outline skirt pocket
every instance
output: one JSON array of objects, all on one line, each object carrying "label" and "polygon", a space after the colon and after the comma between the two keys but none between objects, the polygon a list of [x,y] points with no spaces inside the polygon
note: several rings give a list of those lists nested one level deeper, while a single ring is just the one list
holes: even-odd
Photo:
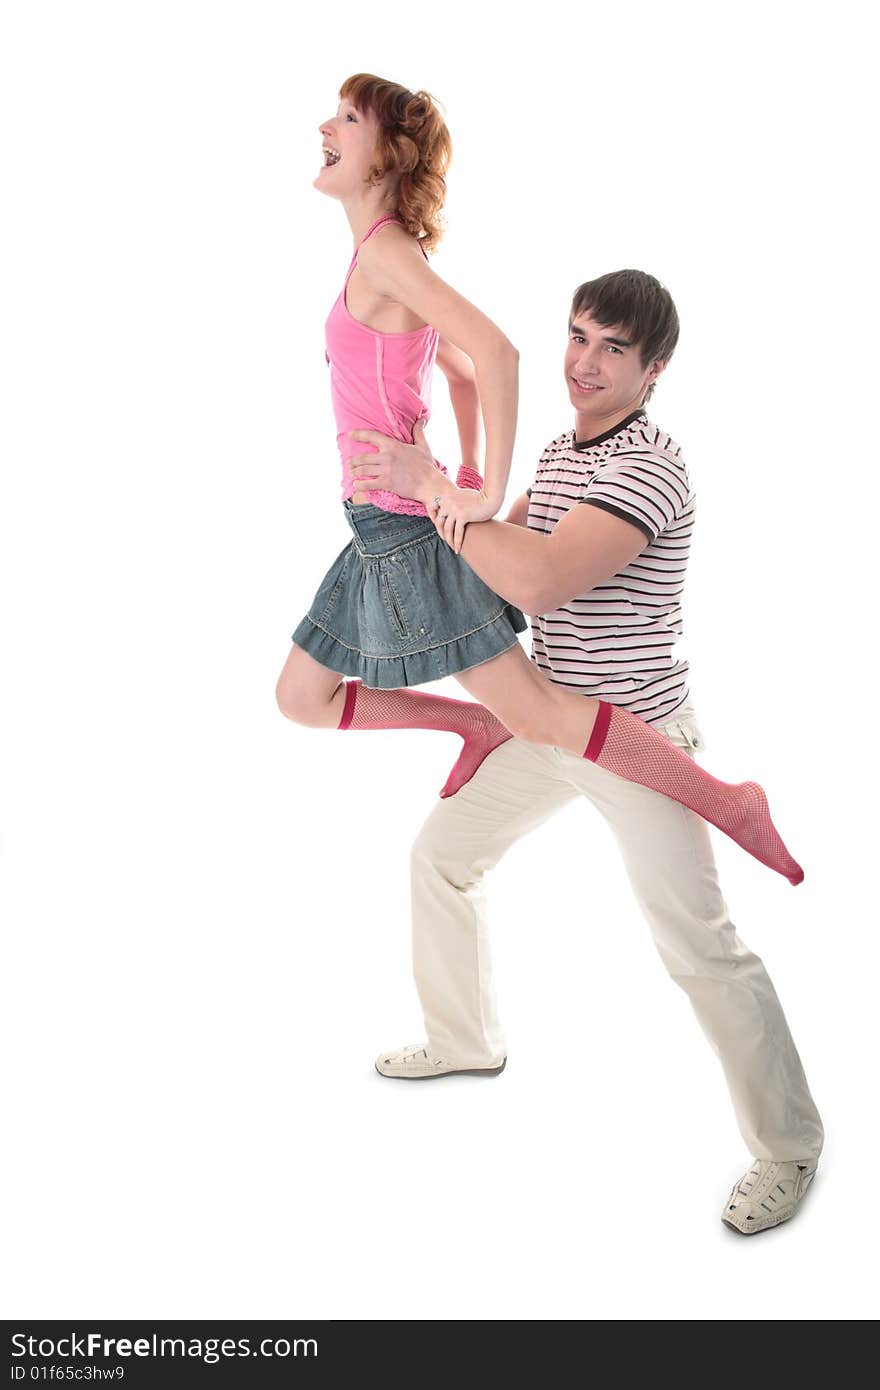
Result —
[{"label": "skirt pocket", "polygon": [[352,558],[356,553],[354,545],[350,543],[337,557],[325,576],[310,607],[309,614],[315,622],[322,626],[326,625],[336,607],[346,582]]},{"label": "skirt pocket", "polygon": [[409,639],[410,635],[396,594],[389,575],[383,571],[381,578],[381,582],[387,608],[393,624],[402,639]]}]

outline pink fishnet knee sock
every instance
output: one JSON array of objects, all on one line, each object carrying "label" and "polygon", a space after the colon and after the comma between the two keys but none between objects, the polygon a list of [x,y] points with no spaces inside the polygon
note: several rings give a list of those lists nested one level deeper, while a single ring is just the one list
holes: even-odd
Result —
[{"label": "pink fishnet knee sock", "polygon": [[451,797],[471,779],[488,754],[513,736],[483,705],[434,695],[409,689],[379,690],[363,686],[361,682],[347,681],[345,703],[339,729],[365,730],[370,729],[414,728],[443,730],[459,734],[464,739],[464,747],[440,793],[441,798]]},{"label": "pink fishnet knee sock", "polygon": [[649,787],[693,810],[733,839],[748,852],[796,885],[804,879],[803,870],[791,856],[772,822],[766,795],[756,783],[730,784],[720,781],[706,772],[658,731],[633,714],[605,702],[599,702],[599,714],[584,757],[626,779]]}]

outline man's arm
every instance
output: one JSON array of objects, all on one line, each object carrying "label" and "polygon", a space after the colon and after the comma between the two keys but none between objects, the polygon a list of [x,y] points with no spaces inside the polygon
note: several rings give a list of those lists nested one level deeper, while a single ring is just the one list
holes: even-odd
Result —
[{"label": "man's arm", "polygon": [[[466,527],[461,553],[480,578],[504,598],[531,615],[550,612],[619,572],[654,538],[649,532],[594,504],[574,505],[549,536],[527,529],[522,508],[528,509],[527,495],[514,503],[507,521],[472,522]],[[375,431],[351,431],[351,437],[374,445],[379,452],[349,459],[351,473],[365,492],[379,486],[429,504],[437,483],[436,467],[420,421],[415,428],[416,445],[407,445]]]},{"label": "man's arm", "polygon": [[524,493],[513,502],[507,515],[504,519],[506,523],[515,525],[526,528],[528,521],[529,499],[528,493]]},{"label": "man's arm", "polygon": [[650,538],[642,529],[595,505],[583,504],[572,507],[549,536],[525,529],[521,524],[493,521],[471,524],[467,527],[461,554],[478,576],[497,593],[530,615],[550,612],[603,583],[628,565],[648,545]]}]

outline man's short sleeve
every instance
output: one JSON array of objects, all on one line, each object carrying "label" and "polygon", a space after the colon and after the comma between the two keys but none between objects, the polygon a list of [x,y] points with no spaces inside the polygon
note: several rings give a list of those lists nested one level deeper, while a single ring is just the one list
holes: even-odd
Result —
[{"label": "man's short sleeve", "polygon": [[691,494],[685,465],[678,459],[654,451],[625,451],[610,459],[607,466],[599,469],[588,485],[580,503],[599,507],[638,527],[651,543],[680,516],[686,507]]}]

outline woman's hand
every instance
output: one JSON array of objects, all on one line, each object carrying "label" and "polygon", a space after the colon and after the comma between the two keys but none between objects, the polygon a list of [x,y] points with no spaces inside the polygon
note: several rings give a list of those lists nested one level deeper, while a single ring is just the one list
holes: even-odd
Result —
[{"label": "woman's hand", "polygon": [[359,492],[368,493],[373,490],[382,490],[422,502],[426,507],[437,491],[438,479],[443,476],[426,441],[423,423],[419,420],[414,427],[414,444],[408,444],[373,430],[356,430],[350,432],[350,438],[375,445],[377,452],[358,454],[348,460],[348,466]]},{"label": "woman's hand", "polygon": [[368,430],[350,431],[350,437],[375,446],[376,452],[356,455],[348,460],[348,467],[356,486],[355,500],[375,490],[389,491],[422,503],[441,536],[456,553],[460,553],[468,522],[491,519],[497,512],[501,503],[494,504],[483,490],[457,487],[440,468],[426,442],[423,422],[418,421],[414,427],[414,443],[410,445],[376,431]]},{"label": "woman's hand", "polygon": [[461,552],[466,528],[469,523],[491,519],[499,509],[483,491],[457,488],[447,480],[443,480],[443,487],[437,489],[427,505],[428,514],[440,535],[457,555]]}]

